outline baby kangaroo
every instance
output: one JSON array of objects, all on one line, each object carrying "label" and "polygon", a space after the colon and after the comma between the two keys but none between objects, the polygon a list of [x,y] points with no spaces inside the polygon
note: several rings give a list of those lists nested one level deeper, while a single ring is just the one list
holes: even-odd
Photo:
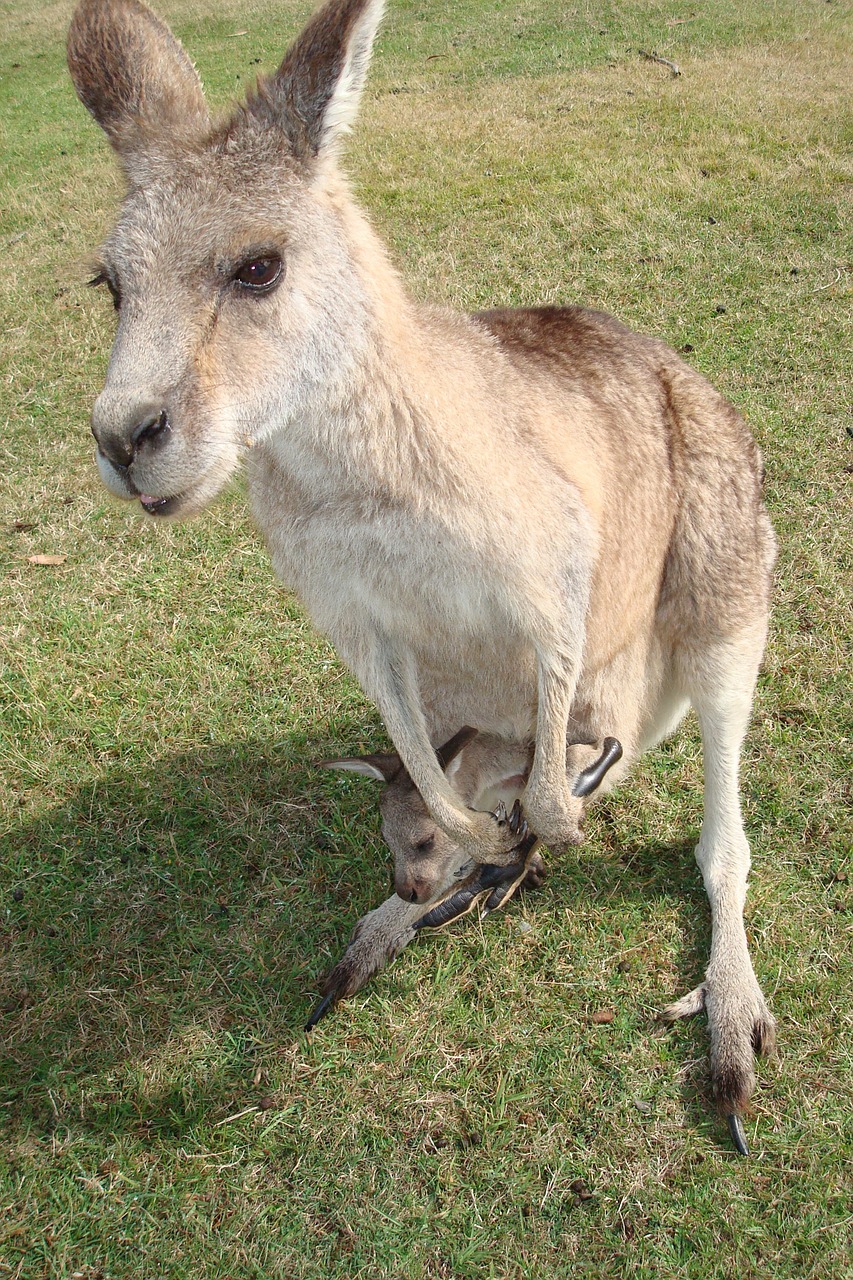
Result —
[{"label": "baby kangaroo", "polygon": [[[752,969],[743,920],[749,853],[739,806],[738,762],[765,640],[774,539],[761,497],[761,463],[749,431],[731,406],[664,343],[632,332],[610,316],[576,307],[538,307],[458,315],[413,302],[347,187],[336,162],[339,144],[356,113],[384,0],[330,0],[310,20],[277,68],[223,119],[212,119],[193,63],[168,28],[141,0],[80,0],[69,31],[68,62],[79,97],[107,134],[128,186],[93,282],[107,285],[118,312],[117,336],[92,417],[100,475],[113,494],[137,504],[155,521],[196,513],[218,493],[246,454],[251,505],[276,567],[376,703],[406,770],[433,820],[465,859],[492,867],[517,863],[522,821],[552,848],[580,840],[578,781],[615,736],[629,761],[692,702],[701,724],[705,766],[705,810],[697,856],[712,907],[711,957],[705,980],[677,1009],[709,1015],[713,1091],[726,1114],[743,1110],[754,1084],[753,1051],[771,1043],[773,1024]],[[535,744],[514,821],[467,807],[433,750],[464,724],[510,742]]]},{"label": "baby kangaroo", "polygon": [[[466,856],[435,822],[396,752],[322,761],[325,767],[352,771],[385,783],[380,802],[383,835],[394,856],[396,894],[359,921],[344,955],[325,981],[323,998],[309,1019],[305,1029],[313,1028],[337,1000],[353,994],[411,942],[420,928],[441,928],[481,903],[484,913],[504,906],[518,888],[538,888],[546,872],[535,835],[530,833],[519,807],[533,752],[532,745],[509,742],[465,727],[435,752],[439,763],[462,800],[473,810],[491,812],[502,822],[507,822],[518,841],[515,862],[499,866],[478,863]],[[608,739],[601,757],[578,777],[575,793],[585,797],[597,789],[609,769],[622,757],[622,746],[614,739]]]},{"label": "baby kangaroo", "polygon": [[[337,758],[321,762],[325,767],[355,772],[387,784],[380,800],[383,835],[394,856],[396,895],[405,903],[430,904],[444,897],[451,886],[472,877],[479,886],[484,865],[463,857],[463,851],[437,825],[396,751],[359,757]],[[519,801],[525,787],[533,754],[533,744],[514,743],[465,727],[435,751],[438,762],[460,799],[473,811],[490,812],[501,824],[506,822],[526,857],[537,842],[522,815]],[[606,773],[622,756],[621,743],[607,738],[601,757],[580,774],[574,783],[575,796],[586,797],[599,787]],[[506,900],[508,884],[513,888],[526,869],[524,860],[502,865],[501,898]],[[499,868],[486,867],[490,874]]]}]

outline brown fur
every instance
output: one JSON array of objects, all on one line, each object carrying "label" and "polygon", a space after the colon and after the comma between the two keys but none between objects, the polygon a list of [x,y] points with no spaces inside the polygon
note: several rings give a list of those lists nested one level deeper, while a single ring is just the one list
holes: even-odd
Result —
[{"label": "brown fur", "polygon": [[[761,502],[759,455],[736,411],[663,343],[633,334],[612,318],[572,307],[489,312],[466,318],[413,303],[337,170],[336,145],[355,113],[383,0],[332,0],[313,17],[278,69],[225,122],[211,123],[192,64],[170,32],[139,0],[81,0],[69,32],[69,64],[77,91],[115,147],[130,185],[117,224],[103,248],[103,269],[121,302],[117,340],[93,418],[101,475],[118,497],[137,498],[157,517],[190,515],[216,496],[247,450],[251,503],[275,564],[375,700],[418,794],[462,859],[509,864],[514,838],[488,814],[468,809],[435,758],[433,745],[464,724],[511,742],[535,742],[523,801],[533,831],[554,845],[577,841],[582,807],[571,786],[606,734],[626,746],[621,772],[693,702],[701,721],[706,757],[706,816],[698,853],[715,918],[707,987],[715,1074],[750,1079],[753,1027],[766,1015],[748,958],[741,914],[748,856],[737,797],[737,761],[765,636],[773,537]],[[281,266],[268,292],[252,291],[240,276],[266,263]]]}]

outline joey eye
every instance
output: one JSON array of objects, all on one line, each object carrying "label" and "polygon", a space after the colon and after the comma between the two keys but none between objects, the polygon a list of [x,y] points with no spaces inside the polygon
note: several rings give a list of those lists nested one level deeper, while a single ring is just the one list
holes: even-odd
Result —
[{"label": "joey eye", "polygon": [[233,278],[236,283],[253,291],[264,292],[273,288],[279,280],[283,269],[282,259],[277,255],[269,255],[244,262],[235,273]]},{"label": "joey eye", "polygon": [[414,845],[414,849],[417,854],[426,854],[431,851],[435,843],[435,835],[432,834]]}]

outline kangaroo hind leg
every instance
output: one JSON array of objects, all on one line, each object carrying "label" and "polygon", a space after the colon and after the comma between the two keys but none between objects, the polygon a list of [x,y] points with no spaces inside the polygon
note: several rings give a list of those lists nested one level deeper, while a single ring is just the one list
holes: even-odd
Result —
[{"label": "kangaroo hind leg", "polygon": [[754,1054],[770,1052],[775,1042],[775,1023],[756,980],[749,954],[743,917],[750,853],[741,815],[738,781],[740,751],[750,715],[756,674],[763,646],[763,628],[760,637],[753,635],[719,646],[702,658],[700,678],[692,680],[691,697],[700,722],[704,761],[704,814],[696,857],[710,902],[712,921],[711,955],[704,982],[688,995],[663,1011],[662,1018],[671,1021],[706,1009],[711,1042],[711,1081],[715,1102],[726,1116],[738,1151],[748,1154],[740,1118],[755,1086]]}]

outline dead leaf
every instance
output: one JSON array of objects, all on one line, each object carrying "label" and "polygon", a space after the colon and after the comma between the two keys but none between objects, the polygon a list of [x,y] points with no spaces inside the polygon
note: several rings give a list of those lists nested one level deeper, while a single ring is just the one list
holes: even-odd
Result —
[{"label": "dead leaf", "polygon": [[12,529],[17,532],[29,532],[37,528],[37,523],[20,520],[15,520],[12,525]]},{"label": "dead leaf", "polygon": [[590,1021],[594,1024],[608,1024],[614,1021],[615,1014],[613,1008],[604,1008],[593,1013]]},{"label": "dead leaf", "polygon": [[53,555],[37,554],[27,557],[28,562],[35,565],[46,566],[55,566],[63,564],[67,559],[67,555]]}]

